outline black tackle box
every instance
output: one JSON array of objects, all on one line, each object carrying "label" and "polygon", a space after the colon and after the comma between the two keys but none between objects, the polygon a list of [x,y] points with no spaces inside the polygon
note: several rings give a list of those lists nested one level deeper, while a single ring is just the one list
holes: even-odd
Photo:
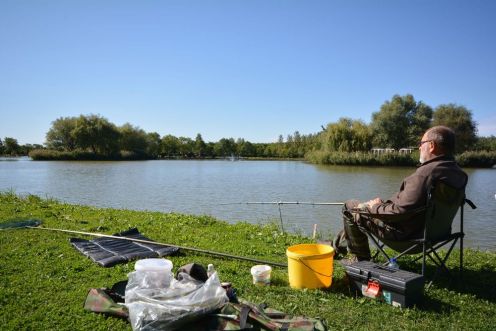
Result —
[{"label": "black tackle box", "polygon": [[357,292],[369,297],[382,300],[394,306],[403,307],[409,307],[418,303],[423,299],[424,279],[422,275],[406,271],[379,265],[369,261],[359,261],[345,267],[352,286]]}]

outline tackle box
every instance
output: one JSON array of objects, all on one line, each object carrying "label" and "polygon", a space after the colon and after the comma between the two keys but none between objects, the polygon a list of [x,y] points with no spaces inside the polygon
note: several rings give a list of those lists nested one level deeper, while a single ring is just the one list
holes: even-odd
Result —
[{"label": "tackle box", "polygon": [[409,307],[418,303],[423,299],[424,279],[422,275],[402,270],[380,265],[369,261],[359,261],[345,267],[352,286],[358,293],[371,298],[382,300],[394,306],[403,307]]}]

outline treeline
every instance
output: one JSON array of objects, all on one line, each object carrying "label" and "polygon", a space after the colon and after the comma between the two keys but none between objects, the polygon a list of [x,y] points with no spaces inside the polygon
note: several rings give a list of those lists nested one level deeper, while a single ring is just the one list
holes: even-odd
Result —
[{"label": "treeline", "polygon": [[32,150],[44,148],[43,145],[36,144],[32,144],[20,145],[17,139],[10,137],[6,137],[3,139],[0,138],[0,156],[17,156],[28,155]]},{"label": "treeline", "polygon": [[412,95],[399,96],[395,95],[391,100],[384,103],[378,112],[374,112],[369,126],[360,120],[355,120],[347,118],[341,118],[337,123],[329,123],[321,136],[321,150],[331,152],[345,152],[370,151],[373,147],[380,148],[390,148],[398,150],[402,148],[417,148],[419,140],[424,132],[430,127],[438,125],[444,125],[454,129],[456,136],[456,152],[460,153],[475,148],[479,142],[477,136],[477,123],[473,120],[471,111],[464,107],[454,104],[440,105],[434,109],[421,101],[416,101]]},{"label": "treeline", "polygon": [[200,159],[211,158],[239,157],[266,158],[303,158],[306,152],[311,149],[316,139],[316,135],[302,135],[297,132],[287,136],[286,142],[281,135],[277,143],[252,143],[242,138],[223,138],[216,142],[205,142],[201,134],[197,134],[195,139],[170,135],[161,136],[155,132],[148,133],[143,130],[128,123],[121,126],[117,126],[99,115],[82,115],[78,117],[63,117],[55,120],[46,135],[46,148],[31,151],[29,155],[35,160],[62,159],[68,160],[89,159],[149,159],[166,158],[173,159],[178,158],[185,159],[196,158]]},{"label": "treeline", "polygon": [[[384,103],[378,112],[373,113],[371,122],[368,126],[363,121],[346,118],[342,118],[337,122],[328,124],[320,134],[315,148],[306,154],[306,159],[313,163],[332,164],[381,165],[413,165],[418,163],[418,145],[420,137],[428,128],[438,125],[444,125],[454,129],[456,136],[456,145],[457,159],[463,166],[491,166],[496,164],[496,137],[477,137],[477,124],[472,118],[472,112],[463,106],[452,104],[440,105],[434,109],[421,101],[417,102],[411,94],[403,96],[395,95],[391,100]],[[379,154],[375,155],[371,153],[372,148],[395,149],[395,153]],[[399,149],[406,149],[414,152],[410,154],[400,154]]]},{"label": "treeline", "polygon": [[[491,166],[496,164],[496,137],[477,137],[477,124],[472,118],[472,112],[463,106],[452,104],[439,105],[434,109],[421,101],[416,101],[412,95],[408,94],[403,96],[395,95],[381,106],[379,111],[372,113],[371,124],[348,118],[341,118],[336,122],[327,124],[321,131],[314,134],[302,135],[297,131],[284,137],[280,135],[277,142],[269,143],[252,143],[242,138],[223,138],[216,142],[205,142],[199,133],[194,139],[187,137],[176,137],[170,134],[162,136],[155,132],[149,133],[128,123],[119,127],[98,115],[82,115],[78,117],[62,117],[54,121],[46,135],[45,146],[35,145],[19,146],[14,138],[6,138],[0,142],[0,155],[24,155],[28,153],[34,159],[67,159],[71,160],[92,159],[147,159],[168,158],[173,159],[242,157],[243,158],[304,158],[310,162],[328,164],[401,165],[415,164],[419,158],[416,154],[419,139],[428,128],[437,125],[445,125],[453,129],[457,137],[456,149],[460,163],[469,166]],[[371,148],[391,148],[397,151],[402,148],[411,148],[413,154],[380,156],[371,153]]]}]

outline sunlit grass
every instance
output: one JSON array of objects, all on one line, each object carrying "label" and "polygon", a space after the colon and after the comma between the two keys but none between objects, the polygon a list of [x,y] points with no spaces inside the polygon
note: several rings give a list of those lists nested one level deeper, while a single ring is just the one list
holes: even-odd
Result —
[{"label": "sunlit grass", "polygon": [[[181,255],[170,257],[174,264],[174,272],[179,266],[192,262],[203,264],[214,263],[222,281],[231,281],[239,296],[255,303],[266,303],[271,307],[290,313],[323,318],[331,329],[347,330],[352,329],[387,330],[409,329],[424,330],[452,329],[461,330],[490,330],[496,325],[496,253],[465,250],[466,269],[463,288],[449,287],[447,281],[442,279],[427,291],[424,302],[412,309],[401,309],[367,299],[354,297],[349,290],[343,267],[336,263],[331,290],[294,290],[289,287],[287,269],[274,267],[271,287],[256,287],[251,284],[250,269],[253,263],[183,251]],[[125,279],[134,266],[133,262],[109,268],[102,268],[72,248],[67,234],[30,229],[0,230],[0,323],[2,330],[131,330],[126,321],[84,311],[82,307],[89,287],[109,287],[116,282]],[[246,223],[228,224],[207,216],[200,216],[97,208],[65,204],[33,196],[19,197],[13,192],[0,193],[0,222],[33,218],[42,220],[43,226],[110,234],[136,227],[146,236],[160,242],[217,251],[281,263],[286,263],[285,250],[289,245],[313,241],[300,235],[281,234],[275,223],[257,226]],[[457,264],[457,253],[450,260],[451,267]],[[415,269],[418,265],[407,263],[406,267]]]}]

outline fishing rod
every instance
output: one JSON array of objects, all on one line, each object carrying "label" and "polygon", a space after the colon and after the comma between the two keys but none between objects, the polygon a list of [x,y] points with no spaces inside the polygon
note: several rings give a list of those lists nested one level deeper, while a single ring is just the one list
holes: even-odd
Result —
[{"label": "fishing rod", "polygon": [[276,205],[324,205],[328,206],[335,205],[344,205],[344,202],[307,202],[293,201],[295,202],[287,201],[276,201],[272,202],[243,202],[223,203],[219,204],[222,205],[236,205],[240,204],[255,205],[255,204],[260,205],[265,205],[269,204]]},{"label": "fishing rod", "polygon": [[166,246],[199,253],[221,257],[253,262],[259,264],[264,264],[286,268],[288,264],[267,261],[246,257],[233,255],[225,253],[191,247],[181,246],[177,245],[146,240],[112,235],[108,235],[100,233],[71,230],[56,228],[40,227],[42,221],[36,220],[27,220],[25,221],[21,221],[1,224],[0,230],[24,228],[59,232],[105,238],[110,238],[112,239],[130,241],[140,243]]},{"label": "fishing rod", "polygon": [[305,202],[295,201],[291,202],[285,201],[275,201],[273,202],[245,202],[223,203],[219,204],[222,205],[239,205],[243,204],[250,205],[277,205],[278,207],[280,219],[281,228],[282,232],[285,232],[284,229],[282,217],[281,205],[306,205],[321,206],[319,205],[326,206],[333,206],[337,205],[340,206],[345,204],[342,202]]}]

